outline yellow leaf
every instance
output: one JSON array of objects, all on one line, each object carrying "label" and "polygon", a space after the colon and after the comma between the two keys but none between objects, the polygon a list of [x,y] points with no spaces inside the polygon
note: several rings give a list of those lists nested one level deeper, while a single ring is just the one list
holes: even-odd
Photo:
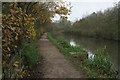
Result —
[{"label": "yellow leaf", "polygon": [[18,37],[16,35],[15,39],[18,40]]},{"label": "yellow leaf", "polygon": [[10,18],[13,19],[13,17]]},{"label": "yellow leaf", "polygon": [[28,16],[31,17],[31,14]]},{"label": "yellow leaf", "polygon": [[3,46],[7,46],[7,43],[4,43]]},{"label": "yellow leaf", "polygon": [[16,21],[19,21],[19,19],[16,19]]},{"label": "yellow leaf", "polygon": [[18,23],[13,23],[16,25]]},{"label": "yellow leaf", "polygon": [[10,51],[10,50],[9,46],[7,49]]},{"label": "yellow leaf", "polygon": [[4,39],[2,39],[2,41],[7,41]]},{"label": "yellow leaf", "polygon": [[10,28],[13,30],[15,30],[15,27]]},{"label": "yellow leaf", "polygon": [[10,54],[6,55],[9,57],[12,55]]},{"label": "yellow leaf", "polygon": [[15,45],[15,48],[17,48],[17,45]]},{"label": "yellow leaf", "polygon": [[18,67],[18,64],[14,64],[15,67]]},{"label": "yellow leaf", "polygon": [[18,64],[20,62],[16,61],[15,64]]},{"label": "yellow leaf", "polygon": [[6,65],[6,61],[3,61],[2,64],[5,65]]},{"label": "yellow leaf", "polygon": [[35,18],[32,18],[32,20],[35,20]]},{"label": "yellow leaf", "polygon": [[17,60],[13,65],[13,66],[18,67],[19,62]]},{"label": "yellow leaf", "polygon": [[12,54],[9,54],[9,58],[11,55]]},{"label": "yellow leaf", "polygon": [[7,62],[6,61],[2,61],[3,66],[8,66]]},{"label": "yellow leaf", "polygon": [[30,23],[33,25],[34,25],[34,22]]}]

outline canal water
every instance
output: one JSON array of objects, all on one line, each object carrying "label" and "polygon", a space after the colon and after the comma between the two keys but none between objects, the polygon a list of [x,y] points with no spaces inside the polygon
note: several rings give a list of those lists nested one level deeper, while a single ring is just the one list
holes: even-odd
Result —
[{"label": "canal water", "polygon": [[118,69],[118,65],[120,69],[120,66],[118,62],[120,60],[118,60],[120,57],[118,53],[118,45],[120,45],[120,42],[116,41],[109,40],[99,39],[84,37],[72,35],[57,35],[56,37],[60,39],[64,39],[68,41],[71,45],[76,46],[81,46],[86,50],[94,54],[97,49],[103,49],[105,46],[111,58],[111,60]]}]

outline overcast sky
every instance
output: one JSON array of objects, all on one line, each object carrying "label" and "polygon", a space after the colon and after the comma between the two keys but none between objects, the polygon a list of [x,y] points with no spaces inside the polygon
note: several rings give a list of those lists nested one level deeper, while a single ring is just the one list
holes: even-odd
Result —
[{"label": "overcast sky", "polygon": [[[73,6],[71,14],[68,18],[68,20],[73,21],[71,22],[75,22],[77,20],[81,19],[81,18],[94,12],[100,11],[104,11],[105,9],[113,7],[115,4],[114,5],[115,1],[117,3],[119,1],[120,1],[120,0],[70,0],[66,0],[64,1],[71,2],[72,7]],[[59,20],[59,16],[57,14],[56,17],[55,16],[54,20]]]}]

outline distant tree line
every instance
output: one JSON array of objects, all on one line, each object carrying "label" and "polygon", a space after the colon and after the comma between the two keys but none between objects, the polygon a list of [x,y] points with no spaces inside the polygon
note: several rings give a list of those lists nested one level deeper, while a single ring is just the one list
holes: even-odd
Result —
[{"label": "distant tree line", "polygon": [[72,29],[71,27],[71,31],[69,30],[65,31],[68,33],[71,32],[75,34],[87,36],[92,37],[99,38],[103,38],[116,40],[120,40],[120,36],[118,35],[120,32],[120,30],[118,28],[119,24],[118,26],[119,23],[118,20],[119,22],[118,17],[119,19],[118,12],[119,14],[118,9],[118,5],[116,5],[112,8],[110,8],[106,10],[103,12],[100,11],[96,13],[94,12],[90,15],[89,15],[82,19],[78,21],[77,21],[74,23]]}]

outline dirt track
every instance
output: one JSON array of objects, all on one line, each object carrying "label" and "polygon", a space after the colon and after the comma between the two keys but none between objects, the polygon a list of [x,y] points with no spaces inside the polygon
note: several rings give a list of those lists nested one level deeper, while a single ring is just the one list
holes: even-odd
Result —
[{"label": "dirt track", "polygon": [[42,72],[43,76],[41,77],[46,78],[83,78],[85,77],[81,74],[80,73],[80,72],[76,70],[70,62],[65,59],[64,55],[61,54],[55,45],[53,45],[51,41],[48,41],[50,40],[46,38],[47,34],[46,32],[41,38],[40,41],[40,45],[39,47],[40,53],[43,57],[43,61],[42,66],[40,70],[40,71],[38,70],[39,68],[39,66],[37,67],[38,72],[41,72]]}]

